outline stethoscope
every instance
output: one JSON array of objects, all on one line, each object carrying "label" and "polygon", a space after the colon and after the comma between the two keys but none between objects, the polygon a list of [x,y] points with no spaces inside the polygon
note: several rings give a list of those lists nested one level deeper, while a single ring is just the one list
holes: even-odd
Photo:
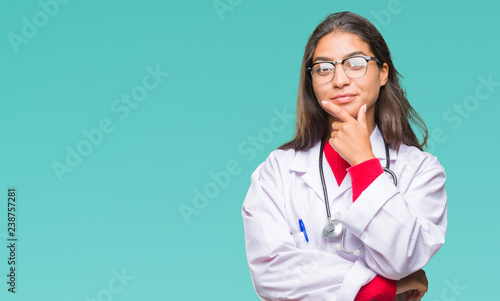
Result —
[{"label": "stethoscope", "polygon": [[[323,159],[324,143],[322,140],[321,144],[319,156],[319,164],[320,174],[323,190],[328,221],[324,228],[322,232],[324,237],[328,239],[332,239],[337,237],[342,233],[341,244],[336,246],[337,250],[348,254],[352,254],[358,256],[360,255],[360,250],[359,248],[353,251],[345,250],[344,245],[345,233],[343,224],[340,221],[340,216],[336,216],[333,220],[331,216],[331,211],[329,205],[328,195],[323,172]],[[394,185],[398,186],[397,185],[397,177],[394,172],[390,168],[390,157],[388,144],[384,142],[386,153],[386,166],[382,169],[391,175]]]}]

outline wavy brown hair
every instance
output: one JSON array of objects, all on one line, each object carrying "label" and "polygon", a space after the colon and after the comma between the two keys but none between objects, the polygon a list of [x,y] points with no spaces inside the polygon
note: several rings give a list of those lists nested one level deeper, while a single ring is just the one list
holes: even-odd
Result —
[{"label": "wavy brown hair", "polygon": [[[410,146],[414,146],[422,150],[427,141],[428,132],[424,122],[411,106],[399,81],[400,75],[393,64],[388,46],[380,33],[374,25],[362,16],[349,12],[338,12],[330,15],[318,25],[311,35],[306,45],[302,62],[298,94],[297,109],[298,121],[297,119],[295,138],[281,146],[280,149],[308,150],[326,135],[329,128],[328,114],[321,108],[314,94],[311,75],[306,69],[312,64],[313,54],[320,39],[330,33],[337,31],[349,32],[355,34],[369,46],[375,57],[383,63],[387,63],[389,69],[388,80],[386,84],[380,88],[379,96],[375,105],[375,122],[379,128],[386,142],[392,148],[398,150],[402,143]],[[423,134],[423,142],[420,143],[410,124],[415,125]]]}]

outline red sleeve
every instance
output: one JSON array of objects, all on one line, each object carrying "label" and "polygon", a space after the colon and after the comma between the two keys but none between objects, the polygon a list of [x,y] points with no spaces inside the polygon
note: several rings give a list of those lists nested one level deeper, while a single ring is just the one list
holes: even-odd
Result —
[{"label": "red sleeve", "polygon": [[362,287],[358,293],[354,301],[368,301],[372,300],[383,301],[391,301],[395,298],[396,292],[396,285],[397,281],[388,279],[381,276],[377,275],[372,281]]},{"label": "red sleeve", "polygon": [[[366,188],[379,176],[383,173],[383,169],[378,159],[374,158],[349,168],[347,170],[351,177],[353,196],[353,203]],[[383,301],[391,301],[395,298],[397,281],[388,279],[381,276],[377,275],[373,280],[361,288],[354,301],[368,301],[372,300]]]},{"label": "red sleeve", "polygon": [[347,170],[351,177],[353,196],[353,203],[365,189],[380,175],[384,172],[380,162],[376,157],[372,159],[368,160],[347,169]]}]

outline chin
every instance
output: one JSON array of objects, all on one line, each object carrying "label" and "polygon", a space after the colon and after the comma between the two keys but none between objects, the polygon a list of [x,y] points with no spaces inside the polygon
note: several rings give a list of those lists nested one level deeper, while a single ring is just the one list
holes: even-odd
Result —
[{"label": "chin", "polygon": [[355,117],[357,117],[358,114],[361,107],[361,106],[356,105],[352,105],[346,104],[346,106],[339,106],[343,109],[348,112],[350,116]]}]

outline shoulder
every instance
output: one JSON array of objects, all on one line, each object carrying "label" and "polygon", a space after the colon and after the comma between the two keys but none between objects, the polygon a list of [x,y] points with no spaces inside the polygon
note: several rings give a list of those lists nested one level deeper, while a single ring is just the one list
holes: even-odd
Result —
[{"label": "shoulder", "polygon": [[310,166],[311,162],[315,162],[319,149],[319,142],[310,149],[305,151],[298,151],[294,149],[288,149],[286,150],[278,149],[271,152],[264,162],[259,165],[252,175],[252,179],[258,177],[262,179],[283,178],[298,172],[305,172]]},{"label": "shoulder", "polygon": [[417,174],[432,170],[435,172],[445,174],[444,168],[439,161],[437,157],[427,152],[419,150],[419,149],[413,146],[409,146],[402,144],[398,152],[396,164],[405,166],[414,169]]},{"label": "shoulder", "polygon": [[260,164],[252,174],[250,187],[245,198],[243,209],[248,211],[252,206],[254,211],[259,210],[255,208],[264,208],[273,203],[278,204],[282,203],[282,197],[284,189],[284,183],[288,182],[290,178],[290,166],[292,166],[297,153],[294,149],[284,150],[279,150],[279,149],[270,153],[266,160]]},{"label": "shoulder", "polygon": [[314,151],[319,149],[318,145],[306,151],[298,151],[294,149],[282,150],[280,149],[272,151],[268,156],[265,161],[260,164],[252,174],[250,187],[245,198],[243,206],[247,211],[250,207],[256,208],[265,208],[272,204],[277,204],[278,207],[284,206],[285,201],[284,197],[288,192],[296,186],[293,183],[297,180],[309,169],[313,168],[310,160],[314,158],[318,159],[318,153]]},{"label": "shoulder", "polygon": [[260,164],[252,174],[252,179],[258,176],[258,179],[267,178],[271,178],[282,177],[282,175],[288,173],[288,171],[293,164],[297,154],[297,151],[293,149],[284,150],[278,149],[271,152],[268,156],[265,161]]},{"label": "shoulder", "polygon": [[413,146],[409,146],[402,144],[398,152],[398,159],[408,162],[422,162],[429,165],[434,166],[442,166],[439,162],[437,157],[427,152],[419,150],[418,148]]}]

